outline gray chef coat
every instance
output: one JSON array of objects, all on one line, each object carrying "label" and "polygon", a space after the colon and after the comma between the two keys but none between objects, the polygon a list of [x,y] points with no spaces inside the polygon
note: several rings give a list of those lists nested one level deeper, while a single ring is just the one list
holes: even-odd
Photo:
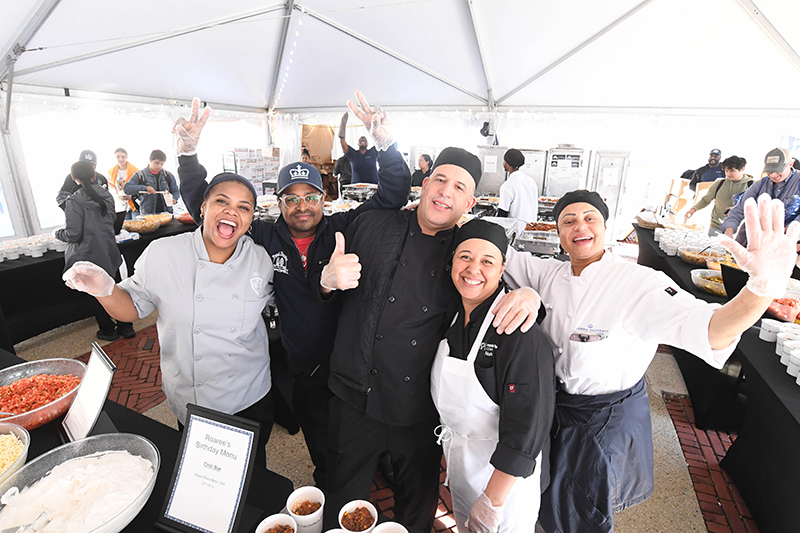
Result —
[{"label": "gray chef coat", "polygon": [[158,308],[157,326],[161,351],[162,382],[170,409],[182,423],[186,416],[186,404],[190,402],[230,414],[243,410],[258,401],[270,390],[271,384],[267,332],[260,312],[273,298],[273,267],[267,252],[246,235],[240,239],[232,256],[223,264],[211,263],[199,227],[196,231],[153,241],[136,262],[134,275],[117,285],[129,293],[140,317],[145,317]]}]

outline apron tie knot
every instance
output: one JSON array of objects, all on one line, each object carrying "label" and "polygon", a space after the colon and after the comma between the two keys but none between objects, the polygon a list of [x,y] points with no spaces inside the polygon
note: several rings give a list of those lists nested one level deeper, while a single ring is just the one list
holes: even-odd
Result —
[{"label": "apron tie knot", "polygon": [[437,445],[442,445],[443,442],[449,441],[452,439],[453,435],[452,429],[446,425],[438,425],[434,430],[434,435],[437,436]]}]

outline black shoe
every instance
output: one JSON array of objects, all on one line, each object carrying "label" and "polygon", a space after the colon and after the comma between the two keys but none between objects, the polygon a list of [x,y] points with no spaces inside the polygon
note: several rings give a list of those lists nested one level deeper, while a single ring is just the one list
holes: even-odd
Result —
[{"label": "black shoe", "polygon": [[99,329],[96,334],[96,338],[100,340],[113,341],[117,340],[121,338],[119,334],[114,330],[110,332],[106,333]]},{"label": "black shoe", "polygon": [[135,337],[136,332],[132,326],[128,326],[120,327],[118,326],[116,332],[122,337],[126,339]]}]

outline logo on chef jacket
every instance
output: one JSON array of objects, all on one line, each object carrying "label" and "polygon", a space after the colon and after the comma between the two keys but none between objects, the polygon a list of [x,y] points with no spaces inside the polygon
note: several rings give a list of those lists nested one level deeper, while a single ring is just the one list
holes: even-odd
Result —
[{"label": "logo on chef jacket", "polygon": [[308,179],[309,175],[309,170],[304,168],[298,164],[297,167],[289,170],[289,173],[292,180],[302,179],[304,180]]},{"label": "logo on chef jacket", "polygon": [[667,287],[665,290],[665,291],[668,295],[673,296],[677,294],[677,290],[671,287]]},{"label": "logo on chef jacket", "polygon": [[251,288],[252,288],[257,296],[261,296],[263,287],[263,280],[258,272],[253,272],[250,281]]},{"label": "logo on chef jacket", "polygon": [[494,356],[494,351],[499,347],[495,344],[483,343],[481,343],[480,348],[483,352],[485,356],[490,357]]},{"label": "logo on chef jacket", "polygon": [[508,387],[509,393],[513,394],[514,393],[516,392],[516,388],[515,384],[509,384]]},{"label": "logo on chef jacket", "polygon": [[288,258],[285,253],[281,251],[277,253],[272,256],[273,268],[276,273],[289,274],[288,265]]}]

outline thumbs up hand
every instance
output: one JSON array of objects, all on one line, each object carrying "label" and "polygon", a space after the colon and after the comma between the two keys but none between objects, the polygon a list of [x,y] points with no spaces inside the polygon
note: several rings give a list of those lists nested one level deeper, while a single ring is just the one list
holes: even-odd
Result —
[{"label": "thumbs up hand", "polygon": [[337,232],[335,236],[336,238],[336,247],[330,258],[329,262],[323,269],[320,283],[321,287],[330,291],[337,290],[344,290],[356,288],[360,278],[361,266],[357,254],[345,254],[345,238],[341,232]]}]

